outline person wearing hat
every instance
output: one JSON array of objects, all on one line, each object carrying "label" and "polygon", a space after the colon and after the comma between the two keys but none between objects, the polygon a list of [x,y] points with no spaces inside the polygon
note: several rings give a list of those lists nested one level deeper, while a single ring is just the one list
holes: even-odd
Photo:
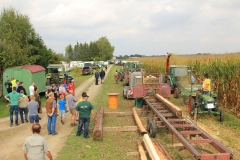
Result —
[{"label": "person wearing hat", "polygon": [[76,106],[76,110],[79,112],[79,121],[78,130],[76,136],[80,136],[81,135],[83,124],[84,126],[84,138],[89,138],[88,133],[88,128],[90,121],[90,117],[93,121],[94,117],[94,109],[93,105],[89,102],[88,101],[88,97],[89,97],[86,92],[83,92],[82,95],[83,101],[78,103],[77,108]]},{"label": "person wearing hat", "polygon": [[22,94],[23,98],[19,100],[18,106],[19,104],[19,110],[20,114],[21,122],[24,123],[23,112],[25,116],[25,121],[26,123],[30,122],[28,120],[28,107],[27,109],[29,100],[28,97],[24,94],[24,90],[22,90],[21,89],[20,94]]}]

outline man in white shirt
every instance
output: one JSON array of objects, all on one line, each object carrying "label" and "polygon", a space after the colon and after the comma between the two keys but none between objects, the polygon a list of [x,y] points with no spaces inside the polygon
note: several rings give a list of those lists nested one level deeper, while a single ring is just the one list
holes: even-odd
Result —
[{"label": "man in white shirt", "polygon": [[34,87],[35,83],[33,81],[31,85],[29,88],[29,92],[30,96],[34,96]]}]

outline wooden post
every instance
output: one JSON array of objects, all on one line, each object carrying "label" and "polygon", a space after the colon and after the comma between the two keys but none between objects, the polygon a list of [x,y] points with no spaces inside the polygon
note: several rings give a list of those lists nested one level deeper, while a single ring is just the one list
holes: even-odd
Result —
[{"label": "wooden post", "polygon": [[136,123],[140,132],[144,134],[147,133],[146,129],[144,127],[141,122],[141,120],[140,120],[136,111],[136,109],[134,106],[132,110],[133,110],[133,115]]},{"label": "wooden post", "polygon": [[99,107],[97,113],[96,112],[95,122],[93,130],[93,135],[94,139],[100,139],[102,138],[103,130],[102,124],[103,122],[103,117],[104,111],[103,107]]}]

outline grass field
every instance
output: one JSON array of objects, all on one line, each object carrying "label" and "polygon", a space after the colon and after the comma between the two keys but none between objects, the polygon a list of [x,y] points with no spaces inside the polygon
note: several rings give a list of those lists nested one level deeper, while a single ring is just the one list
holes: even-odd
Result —
[{"label": "grass field", "polygon": [[[129,157],[125,154],[128,152],[133,152],[138,150],[137,145],[137,140],[142,137],[136,132],[104,132],[102,140],[93,140],[91,132],[90,134],[90,138],[86,140],[82,137],[76,137],[75,135],[78,128],[75,128],[69,137],[65,145],[62,149],[58,154],[57,160],[79,159],[94,160],[100,159],[103,160],[107,159],[116,160],[122,160],[127,159],[134,160],[140,158],[133,156]],[[95,106],[95,112],[99,106],[104,106],[104,112],[108,112],[112,111],[117,112],[123,111],[128,112],[126,111],[131,111],[134,104],[134,100],[125,100],[122,96],[122,83],[116,84],[113,78],[115,70],[119,69],[119,66],[113,66],[110,71],[106,78],[100,95],[96,97],[92,103]],[[135,125],[132,117],[125,118],[109,117],[104,117],[103,124],[104,127],[109,126],[107,127],[114,126],[126,126]],[[113,110],[108,108],[108,100],[107,93],[112,93],[110,92],[119,93],[119,98],[118,108]],[[93,120],[90,124],[90,128],[93,128]]]}]

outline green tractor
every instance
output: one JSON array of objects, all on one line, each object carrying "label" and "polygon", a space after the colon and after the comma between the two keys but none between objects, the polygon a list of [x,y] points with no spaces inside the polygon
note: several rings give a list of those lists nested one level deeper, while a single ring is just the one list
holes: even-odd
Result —
[{"label": "green tractor", "polygon": [[68,83],[69,80],[72,79],[71,76],[66,73],[65,72],[64,66],[61,64],[50,64],[47,68],[46,81],[46,85],[49,86],[53,84],[60,85],[62,83]]},{"label": "green tractor", "polygon": [[198,119],[197,118],[197,114],[212,114],[220,117],[220,122],[223,122],[224,118],[224,111],[218,107],[218,102],[216,94],[212,93],[209,95],[203,94],[203,93],[199,91],[200,92],[194,93],[193,92],[189,99],[188,104],[188,111],[191,116],[194,116],[194,120]]}]

